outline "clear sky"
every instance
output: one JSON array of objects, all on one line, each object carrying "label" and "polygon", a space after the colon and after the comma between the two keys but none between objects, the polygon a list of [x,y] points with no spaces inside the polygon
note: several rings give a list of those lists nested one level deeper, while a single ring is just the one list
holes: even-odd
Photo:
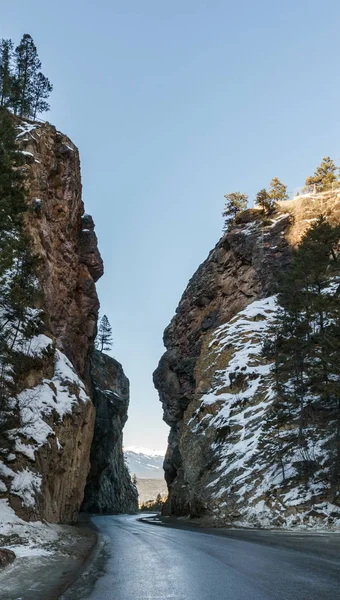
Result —
[{"label": "clear sky", "polygon": [[24,32],[33,35],[45,72],[54,85],[48,119],[69,136],[80,149],[86,211],[93,215],[106,272],[98,286],[102,313],[107,314],[113,327],[115,341],[112,353],[122,364],[131,382],[130,418],[125,431],[125,445],[140,445],[151,448],[165,448],[168,428],[162,422],[161,406],[150,377],[163,351],[162,333],[172,316],[190,277],[220,237],[224,193],[241,190],[251,198],[276,175],[292,189],[303,184],[306,176],[312,173],[323,156],[329,155],[340,163],[340,88],[339,77],[340,35],[340,4],[338,0],[237,0],[173,0],[169,2],[157,0],[59,0],[55,3],[44,0],[18,0],[1,6],[0,35],[17,42]]}]

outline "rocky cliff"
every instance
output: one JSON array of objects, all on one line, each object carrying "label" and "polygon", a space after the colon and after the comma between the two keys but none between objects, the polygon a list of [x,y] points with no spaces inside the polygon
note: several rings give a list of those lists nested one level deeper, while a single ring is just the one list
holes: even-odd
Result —
[{"label": "rocky cliff", "polygon": [[[0,424],[0,499],[6,500],[22,519],[45,519],[50,522],[73,522],[76,518],[84,496],[85,483],[90,468],[90,452],[95,424],[95,409],[92,401],[92,384],[90,369],[99,306],[95,283],[103,273],[103,264],[98,250],[92,217],[84,213],[78,150],[66,136],[59,132],[51,124],[21,122],[18,128],[18,146],[25,160],[25,169],[27,175],[28,210],[26,215],[26,228],[32,243],[32,252],[38,259],[36,288],[39,289],[37,304],[25,311],[25,331],[32,320],[32,332],[30,336],[16,332],[15,341],[11,342],[16,367],[9,373],[15,393],[8,403],[6,420],[2,413]],[[9,324],[0,324],[8,329],[8,340],[14,340]],[[2,365],[2,375],[7,367]]]},{"label": "rocky cliff", "polygon": [[136,512],[138,508],[138,497],[136,487],[132,484],[130,474],[124,462],[122,432],[126,422],[129,402],[129,381],[125,375],[121,364],[111,357],[99,351],[95,351],[92,358],[91,369],[93,385],[93,400],[96,411],[95,431],[91,451],[91,467],[85,492],[83,510],[87,512],[115,514]]},{"label": "rocky cliff", "polygon": [[27,224],[35,253],[41,258],[39,280],[44,296],[43,308],[52,334],[58,341],[58,346],[67,356],[81,376],[85,375],[88,368],[88,356],[96,330],[97,317],[99,304],[94,283],[103,275],[103,264],[98,249],[92,218],[84,212],[81,182],[79,152],[69,139],[47,123],[42,125],[21,125],[18,141],[27,163],[30,210]]},{"label": "rocky cliff", "polygon": [[291,249],[317,216],[323,213],[331,220],[340,217],[340,203],[337,194],[326,193],[314,198],[303,197],[281,204],[274,218],[264,221],[259,210],[253,209],[240,214],[233,229],[224,235],[190,281],[171,322],[164,334],[165,352],[154,375],[154,382],[163,405],[164,419],[171,428],[164,465],[165,475],[169,490],[168,513],[178,515],[204,516],[218,524],[233,523],[245,525],[282,525],[312,522],[317,514],[330,524],[337,516],[336,508],[327,503],[326,495],[307,490],[295,480],[285,487],[277,468],[270,459],[270,450],[264,453],[259,442],[271,407],[273,384],[271,369],[262,356],[263,340],[275,318],[276,308],[274,292],[276,275],[290,263]]}]

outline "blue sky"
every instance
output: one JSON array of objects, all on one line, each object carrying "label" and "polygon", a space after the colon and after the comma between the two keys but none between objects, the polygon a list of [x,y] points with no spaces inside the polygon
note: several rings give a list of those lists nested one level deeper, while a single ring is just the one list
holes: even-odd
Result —
[{"label": "blue sky", "polygon": [[165,448],[168,428],[162,422],[161,407],[150,377],[163,351],[162,332],[170,320],[189,279],[221,235],[223,194],[240,189],[251,198],[276,175],[290,188],[300,186],[326,154],[340,162],[340,103],[339,99],[340,5],[336,0],[287,0],[280,2],[265,0],[214,1],[192,0],[155,1],[63,0],[51,3],[44,0],[16,1],[1,8],[0,35],[17,41],[26,31],[34,37],[45,72],[55,85],[48,119],[69,136],[79,148],[82,162],[83,194],[87,212],[93,215],[106,272],[98,286],[102,313],[107,314],[113,327],[115,341],[112,353],[122,363],[131,382],[130,418],[125,431],[126,444]]}]

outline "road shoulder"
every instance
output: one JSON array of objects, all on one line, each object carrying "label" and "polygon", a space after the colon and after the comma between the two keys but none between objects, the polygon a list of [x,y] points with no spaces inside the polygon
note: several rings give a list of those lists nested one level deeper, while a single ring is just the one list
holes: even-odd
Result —
[{"label": "road shoulder", "polygon": [[[80,575],[90,560],[97,543],[98,536],[95,530],[83,524],[79,526],[71,526],[40,524],[40,528],[45,527],[47,533],[45,542],[36,547],[29,545],[12,546],[17,555],[14,562],[0,570],[0,600],[56,600]],[[31,524],[27,524],[27,532],[31,530]]]}]

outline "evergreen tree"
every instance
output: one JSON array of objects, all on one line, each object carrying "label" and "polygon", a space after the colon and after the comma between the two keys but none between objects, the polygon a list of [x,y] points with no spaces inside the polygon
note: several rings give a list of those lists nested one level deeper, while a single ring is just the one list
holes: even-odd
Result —
[{"label": "evergreen tree", "polygon": [[257,193],[255,203],[262,208],[263,214],[269,214],[274,207],[275,203],[270,197],[266,189],[264,188]]},{"label": "evergreen tree", "polygon": [[0,42],[0,106],[6,107],[22,117],[32,117],[35,119],[38,114],[49,110],[49,105],[47,100],[53,88],[49,80],[41,71],[41,63],[37,53],[37,49],[32,38],[29,34],[25,34],[16,48],[13,55],[13,44],[11,40],[3,38]]},{"label": "evergreen tree", "polygon": [[[16,131],[12,115],[3,106],[0,110],[0,422],[7,423],[6,403],[16,383],[13,378],[8,378],[8,372],[17,372],[13,369],[18,353],[18,349],[15,345],[20,331],[20,339],[26,339],[36,332],[39,325],[39,319],[32,309],[35,305],[38,289],[36,275],[38,261],[31,252],[30,241],[25,231],[24,214],[27,209],[25,183],[24,175],[21,166],[21,156],[16,147]],[[22,354],[19,359],[22,363]]]},{"label": "evergreen tree", "polygon": [[308,177],[305,182],[305,186],[310,186],[315,185],[318,192],[321,192],[326,190],[332,188],[332,184],[338,179],[336,174],[337,168],[335,165],[333,160],[329,157],[324,157],[321,163],[317,168],[313,176]]},{"label": "evergreen tree", "polygon": [[17,151],[16,142],[16,133],[12,117],[5,108],[0,108],[0,277],[4,274],[5,270],[10,267],[14,260],[15,253],[17,249],[19,241],[19,232],[22,227],[22,216],[26,209],[26,198],[23,173],[19,168],[22,163],[22,155]]},{"label": "evergreen tree", "polygon": [[223,197],[227,200],[222,215],[225,219],[225,230],[228,230],[235,220],[236,215],[247,208],[247,204],[248,196],[240,192],[234,192],[226,195]]},{"label": "evergreen tree", "polygon": [[32,115],[34,120],[37,114],[48,111],[50,107],[46,100],[49,96],[52,91],[53,87],[48,79],[40,71],[35,78],[33,83],[32,90]]},{"label": "evergreen tree", "polygon": [[287,186],[286,186],[276,177],[272,178],[272,179],[270,183],[269,190],[269,198],[275,203],[281,201],[288,200]]},{"label": "evergreen tree", "polygon": [[16,81],[14,103],[15,113],[21,116],[28,117],[32,115],[33,96],[33,86],[41,67],[41,63],[37,53],[37,49],[32,38],[29,34],[25,33],[15,51],[16,64],[15,83]]},{"label": "evergreen tree", "polygon": [[12,104],[15,114],[19,114],[22,117],[31,117],[35,118],[38,113],[49,110],[49,106],[46,101],[53,88],[47,77],[40,71],[41,67],[41,62],[38,56],[37,49],[32,38],[29,34],[25,34],[15,50],[15,74],[12,87]]},{"label": "evergreen tree", "polygon": [[101,352],[105,351],[109,351],[112,347],[113,342],[112,333],[112,328],[106,315],[104,315],[101,320],[99,326],[95,344],[97,349]]},{"label": "evergreen tree", "polygon": [[12,66],[11,67],[12,60],[13,44],[10,39],[2,39],[0,42],[0,107],[9,106],[11,96],[12,92],[13,81]]},{"label": "evergreen tree", "polygon": [[272,422],[280,425],[273,439],[278,459],[282,463],[292,448],[299,449],[301,460],[301,473],[308,478],[312,477],[316,466],[312,451],[319,428],[323,429],[329,452],[329,472],[327,484],[331,486],[334,500],[340,493],[340,312],[337,292],[340,279],[340,267],[338,257],[340,238],[340,225],[330,225],[322,215],[313,226],[307,231],[293,257],[291,265],[279,284],[278,302],[281,308],[278,315],[276,329],[264,350],[266,356],[274,360],[276,398],[273,404],[274,417]]},{"label": "evergreen tree", "polygon": [[0,303],[3,319],[5,314],[10,321],[18,320],[22,324],[26,308],[31,305],[36,289],[36,273],[37,259],[32,254],[28,237],[25,231],[23,216],[27,208],[26,192],[24,184],[25,180],[23,172],[20,168],[22,164],[22,155],[17,151],[16,142],[16,131],[12,117],[5,108],[0,108],[0,292]]}]

